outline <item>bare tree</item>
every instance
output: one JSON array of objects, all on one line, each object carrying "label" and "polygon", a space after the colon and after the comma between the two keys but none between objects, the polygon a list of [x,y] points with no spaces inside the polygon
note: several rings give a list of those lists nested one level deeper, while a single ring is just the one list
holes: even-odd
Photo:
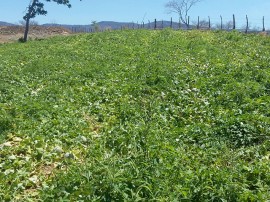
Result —
[{"label": "bare tree", "polygon": [[[29,25],[32,26],[38,26],[39,25],[38,21],[32,20],[30,20]],[[19,25],[23,26],[27,25],[26,24],[25,20],[19,20],[18,24],[19,22]]]},{"label": "bare tree", "polygon": [[225,23],[225,27],[228,31],[229,30],[233,29],[233,21],[229,21]]},{"label": "bare tree", "polygon": [[208,21],[204,19],[202,20],[200,20],[199,23],[199,28],[204,29],[209,28],[209,21]]},{"label": "bare tree", "polygon": [[165,7],[168,9],[168,13],[177,13],[179,17],[179,21],[186,25],[188,27],[189,22],[188,15],[189,12],[192,7],[197,3],[201,1],[202,0],[172,0],[165,4]]}]

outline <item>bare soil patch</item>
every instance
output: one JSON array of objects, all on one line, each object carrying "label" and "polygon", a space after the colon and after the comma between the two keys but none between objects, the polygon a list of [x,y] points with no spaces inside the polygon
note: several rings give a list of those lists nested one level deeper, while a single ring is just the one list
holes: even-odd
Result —
[{"label": "bare soil patch", "polygon": [[[62,35],[70,35],[71,33],[71,31],[62,27],[54,27],[36,26],[31,26],[29,30],[29,39],[41,39],[46,38],[51,36]],[[0,26],[0,43],[5,43],[17,41],[19,38],[23,37],[24,31],[24,27],[22,26]]]}]

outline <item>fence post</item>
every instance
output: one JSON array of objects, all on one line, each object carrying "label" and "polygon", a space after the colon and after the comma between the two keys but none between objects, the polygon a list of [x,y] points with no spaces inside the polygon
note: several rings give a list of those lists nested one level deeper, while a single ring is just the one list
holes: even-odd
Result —
[{"label": "fence post", "polygon": [[245,33],[249,32],[248,31],[249,25],[248,16],[246,14],[246,28]]},{"label": "fence post", "polygon": [[200,27],[199,22],[200,24],[200,17],[198,15],[197,28],[198,30]]},{"label": "fence post", "polygon": [[149,19],[148,22],[148,29],[151,29],[151,23]]},{"label": "fence post", "polygon": [[262,30],[264,33],[265,29],[265,24],[264,15],[263,18],[263,30]]},{"label": "fence post", "polygon": [[154,29],[157,29],[157,20],[155,19],[154,25]]},{"label": "fence post", "polygon": [[222,31],[223,27],[223,20],[221,15],[220,14],[221,23],[221,27],[220,25]]},{"label": "fence post", "polygon": [[179,19],[178,28],[181,29],[181,21],[179,17]]},{"label": "fence post", "polygon": [[173,25],[172,18],[171,16],[170,28],[172,29]]},{"label": "fence post", "polygon": [[236,29],[235,16],[233,13],[233,30],[235,30]]},{"label": "fence post", "polygon": [[210,31],[211,27],[211,23],[210,16],[208,16],[208,28]]}]

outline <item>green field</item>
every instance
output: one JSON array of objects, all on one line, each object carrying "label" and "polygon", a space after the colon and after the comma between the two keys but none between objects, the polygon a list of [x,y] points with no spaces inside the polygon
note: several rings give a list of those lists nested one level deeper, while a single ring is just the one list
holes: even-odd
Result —
[{"label": "green field", "polygon": [[56,37],[44,40],[25,43],[0,44],[0,201],[159,201],[268,201],[270,197],[270,38],[253,34],[247,35],[235,32],[180,31],[166,30],[129,30],[77,35],[66,37]]}]

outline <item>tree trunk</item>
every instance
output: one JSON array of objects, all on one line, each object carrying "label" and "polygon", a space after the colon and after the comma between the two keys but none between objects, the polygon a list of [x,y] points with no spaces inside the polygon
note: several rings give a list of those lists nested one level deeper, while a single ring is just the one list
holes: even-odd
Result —
[{"label": "tree trunk", "polygon": [[28,35],[30,22],[30,18],[28,14],[26,21],[25,29],[23,41],[26,42],[27,42]]},{"label": "tree trunk", "polygon": [[30,20],[32,17],[32,13],[33,15],[34,8],[36,4],[37,0],[33,0],[31,5],[29,5],[28,10],[27,12],[25,21],[26,21],[24,36],[24,37],[23,41],[26,42],[27,42],[28,34],[29,30]]}]

